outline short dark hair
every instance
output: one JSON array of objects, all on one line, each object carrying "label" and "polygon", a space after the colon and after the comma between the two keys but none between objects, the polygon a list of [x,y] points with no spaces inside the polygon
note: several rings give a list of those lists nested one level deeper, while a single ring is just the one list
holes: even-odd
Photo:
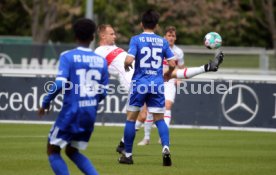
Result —
[{"label": "short dark hair", "polygon": [[141,19],[144,28],[147,29],[154,29],[158,23],[160,15],[159,14],[159,13],[151,9],[143,13],[142,17],[142,21]]},{"label": "short dark hair", "polygon": [[175,32],[176,34],[176,28],[173,26],[167,26],[165,30],[165,34]]},{"label": "short dark hair", "polygon": [[92,20],[84,18],[81,18],[76,21],[73,26],[73,30],[76,38],[77,39],[83,42],[88,42],[93,40],[94,38],[94,34],[96,30],[96,24]]}]

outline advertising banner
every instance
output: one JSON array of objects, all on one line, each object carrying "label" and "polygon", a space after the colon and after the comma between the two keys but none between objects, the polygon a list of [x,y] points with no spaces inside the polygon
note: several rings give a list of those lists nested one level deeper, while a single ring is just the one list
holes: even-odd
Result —
[{"label": "advertising banner", "polygon": [[[173,108],[173,122],[176,124],[182,124],[200,126],[228,126],[251,127],[276,128],[276,84],[268,83],[236,81],[217,81],[201,82],[191,81],[187,82],[188,92],[176,96],[176,102]],[[226,90],[221,87],[227,87]]]},{"label": "advertising banner", "polygon": [[[183,81],[177,85],[176,93],[176,99],[172,111],[172,124],[179,125],[208,126],[233,126],[246,127],[269,128],[276,128],[276,83],[256,82],[232,81],[227,81],[223,80],[219,81],[210,80],[206,81],[194,80],[192,81]],[[0,120],[17,120],[54,121],[62,107],[63,96],[60,93],[51,104],[50,114],[40,119],[37,115],[37,111],[50,85],[54,82],[54,78],[24,77],[0,77],[1,86],[0,87]],[[97,121],[105,123],[123,123],[126,118],[126,110],[127,94],[118,90],[118,80],[110,80],[110,85],[107,98],[99,105]]]}]

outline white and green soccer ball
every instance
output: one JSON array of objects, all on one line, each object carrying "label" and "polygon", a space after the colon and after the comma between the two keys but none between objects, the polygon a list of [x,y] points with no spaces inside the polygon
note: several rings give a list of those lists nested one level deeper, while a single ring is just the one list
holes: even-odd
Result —
[{"label": "white and green soccer ball", "polygon": [[217,48],[221,47],[222,43],[222,39],[220,35],[218,33],[214,32],[210,32],[206,34],[204,40],[204,45],[209,49],[219,49]]}]

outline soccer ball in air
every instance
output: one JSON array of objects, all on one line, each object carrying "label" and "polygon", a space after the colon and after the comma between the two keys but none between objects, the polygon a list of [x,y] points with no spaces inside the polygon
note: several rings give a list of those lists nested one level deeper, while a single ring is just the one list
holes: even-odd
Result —
[{"label": "soccer ball in air", "polygon": [[217,48],[221,47],[222,43],[222,39],[220,35],[218,33],[214,32],[210,32],[206,34],[204,40],[204,45],[209,49],[219,49]]}]

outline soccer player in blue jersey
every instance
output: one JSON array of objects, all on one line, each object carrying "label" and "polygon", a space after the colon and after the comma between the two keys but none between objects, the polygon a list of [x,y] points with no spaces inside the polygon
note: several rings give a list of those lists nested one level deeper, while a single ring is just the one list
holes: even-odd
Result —
[{"label": "soccer player in blue jersey", "polygon": [[64,94],[64,100],[62,109],[49,134],[47,148],[48,159],[54,173],[58,175],[69,175],[69,171],[67,166],[60,154],[62,148],[65,148],[65,153],[84,174],[89,175],[97,175],[98,173],[88,158],[79,152],[79,149],[85,149],[87,146],[91,135],[94,129],[94,124],[96,119],[98,103],[105,98],[107,92],[106,87],[108,83],[108,72],[106,60],[93,52],[89,47],[91,41],[93,40],[96,27],[95,23],[91,20],[87,19],[79,19],[73,26],[73,30],[78,44],[77,48],[64,52],[60,56],[60,61],[59,70],[56,79],[55,84],[48,93],[48,94],[43,101],[42,106],[39,110],[39,116],[45,115],[45,111],[49,109],[50,103],[60,91]]},{"label": "soccer player in blue jersey", "polygon": [[163,66],[162,68],[163,59],[166,58],[169,65],[169,71],[165,73],[169,78],[175,67],[174,55],[170,49],[167,41],[162,37],[153,33],[159,21],[159,15],[156,11],[148,10],[142,16],[142,25],[144,32],[131,38],[128,54],[125,61],[125,69],[129,70],[134,60],[135,60],[135,64],[134,75],[133,74],[131,89],[129,93],[127,108],[127,119],[124,130],[125,152],[119,159],[119,163],[126,164],[133,164],[132,153],[133,144],[135,136],[135,122],[138,116],[141,107],[146,103],[149,112],[153,114],[154,119],[160,135],[162,145],[163,163],[164,166],[171,166],[172,162],[171,162],[169,146],[169,130],[163,118],[164,114],[165,100],[164,93]]}]

